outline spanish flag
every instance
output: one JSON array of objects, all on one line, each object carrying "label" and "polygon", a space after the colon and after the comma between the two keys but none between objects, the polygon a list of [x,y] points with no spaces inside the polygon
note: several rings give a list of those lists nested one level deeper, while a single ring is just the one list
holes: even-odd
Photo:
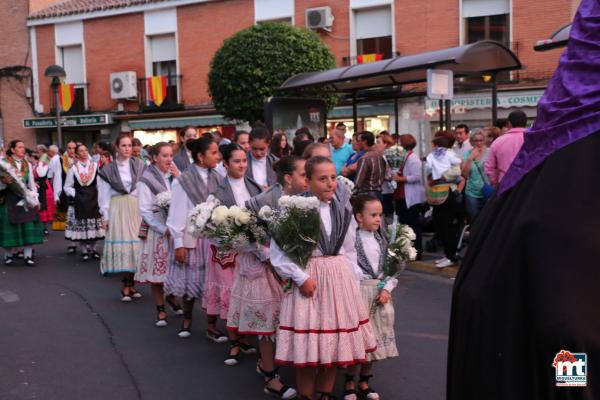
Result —
[{"label": "spanish flag", "polygon": [[147,78],[148,86],[149,98],[156,106],[160,107],[166,97],[167,89],[166,82],[167,84],[167,76],[154,76]]},{"label": "spanish flag", "polygon": [[59,88],[59,100],[61,107],[64,112],[69,111],[73,104],[74,100],[74,84],[61,84]]},{"label": "spanish flag", "polygon": [[371,63],[376,61],[380,61],[384,58],[382,53],[372,53],[370,54],[366,54],[358,55],[357,58],[357,62],[358,64],[362,64]]}]

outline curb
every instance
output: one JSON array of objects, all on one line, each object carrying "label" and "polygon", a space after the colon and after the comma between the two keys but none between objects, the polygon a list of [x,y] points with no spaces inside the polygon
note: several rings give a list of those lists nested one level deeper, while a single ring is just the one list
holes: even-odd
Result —
[{"label": "curb", "polygon": [[421,261],[415,261],[408,264],[406,268],[411,271],[430,274],[444,277],[449,278],[455,278],[457,274],[459,266],[454,266],[443,268],[438,268],[432,263]]}]

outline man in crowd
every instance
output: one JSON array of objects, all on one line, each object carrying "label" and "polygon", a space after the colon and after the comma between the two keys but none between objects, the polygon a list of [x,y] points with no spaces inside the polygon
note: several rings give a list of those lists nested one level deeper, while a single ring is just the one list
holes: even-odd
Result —
[{"label": "man in crowd", "polygon": [[336,172],[338,176],[341,172],[343,167],[348,159],[354,152],[353,148],[349,144],[345,143],[344,131],[336,127],[331,133],[331,140],[330,145],[331,149],[332,159],[336,167]]},{"label": "man in crowd", "polygon": [[468,126],[464,124],[458,124],[455,130],[455,142],[453,148],[456,155],[462,160],[467,152],[473,148],[473,147],[470,143],[469,139],[469,135],[470,131]]},{"label": "man in crowd", "polygon": [[54,145],[50,145],[47,152],[49,169],[47,174],[47,178],[52,182],[54,177],[56,173],[60,173],[61,164],[60,161],[59,150],[58,146]]},{"label": "man in crowd", "polygon": [[191,152],[187,149],[186,144],[187,140],[192,140],[197,138],[197,132],[196,128],[191,126],[187,126],[180,130],[179,135],[179,149],[173,160],[178,169],[183,172],[189,165],[193,163]]},{"label": "man in crowd", "polygon": [[356,188],[357,194],[368,194],[379,198],[381,194],[381,188],[384,180],[386,169],[386,164],[383,152],[375,147],[375,137],[373,132],[365,131],[359,134],[359,140],[361,144],[361,149],[366,153],[361,157],[357,163]]},{"label": "man in crowd", "polygon": [[510,113],[508,117],[508,128],[507,132],[499,137],[493,142],[486,160],[484,164],[485,173],[487,176],[491,185],[496,186],[500,183],[505,174],[512,163],[514,158],[521,148],[524,140],[524,133],[527,122],[527,117],[525,113],[519,109]]}]

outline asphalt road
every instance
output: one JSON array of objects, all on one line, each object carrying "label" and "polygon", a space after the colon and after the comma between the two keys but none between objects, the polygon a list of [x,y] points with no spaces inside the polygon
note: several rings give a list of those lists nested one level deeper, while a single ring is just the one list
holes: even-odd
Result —
[{"label": "asphalt road", "polygon": [[[170,313],[168,328],[154,327],[154,307],[147,287],[139,288],[145,297],[127,305],[119,301],[119,279],[100,276],[98,261],[82,262],[79,257],[66,255],[66,243],[58,232],[53,232],[48,243],[37,248],[37,267],[25,267],[20,259],[11,267],[0,266],[0,400],[33,399],[56,400],[141,400],[248,399],[269,398],[262,392],[261,379],[254,371],[257,356],[246,356],[239,366],[229,367],[222,364],[227,346],[210,343],[204,336],[205,322],[201,311],[196,310],[192,338],[178,339],[179,320]],[[444,399],[447,338],[452,281],[444,278],[405,272],[395,293],[397,342],[401,357],[376,364],[374,368],[375,377],[371,382],[383,399],[438,400]],[[286,382],[293,385],[293,371],[285,368],[282,373]],[[337,387],[341,391],[341,377]]]}]

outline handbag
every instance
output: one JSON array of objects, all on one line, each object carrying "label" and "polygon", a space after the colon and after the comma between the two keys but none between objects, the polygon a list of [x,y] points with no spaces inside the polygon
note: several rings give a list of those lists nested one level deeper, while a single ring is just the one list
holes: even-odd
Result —
[{"label": "handbag", "polygon": [[488,200],[494,194],[495,188],[488,182],[487,177],[486,175],[482,173],[480,166],[474,161],[473,161],[479,172],[484,181],[484,185],[482,187],[482,193],[485,200]]},{"label": "handbag", "polygon": [[[395,200],[400,200],[405,199],[405,183],[398,183],[397,186],[396,190],[394,192],[393,196]],[[405,157],[397,173],[398,175],[403,176],[403,170],[408,159],[411,155],[413,151],[409,151]]]},{"label": "handbag", "polygon": [[429,179],[427,180],[426,195],[426,199],[427,203],[433,206],[437,206],[443,204],[447,200],[450,193],[450,184],[444,181],[440,183],[435,183]]}]

